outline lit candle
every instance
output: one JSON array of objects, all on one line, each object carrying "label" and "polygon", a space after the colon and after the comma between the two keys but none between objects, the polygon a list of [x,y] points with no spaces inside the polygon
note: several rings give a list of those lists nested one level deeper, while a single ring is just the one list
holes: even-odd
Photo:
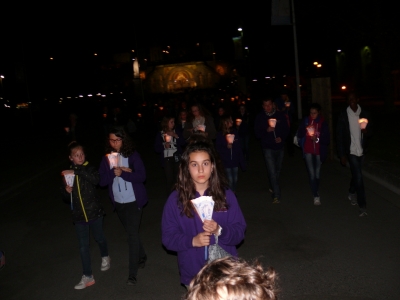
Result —
[{"label": "lit candle", "polygon": [[287,101],[289,102],[285,102],[285,106],[288,107],[290,107],[291,103],[292,102]]},{"label": "lit candle", "polygon": [[169,143],[171,140],[171,136],[167,135],[169,134],[164,134],[164,138],[165,142]]},{"label": "lit candle", "polygon": [[362,118],[360,119],[359,120],[360,128],[363,129],[365,129],[368,123],[368,119]]},{"label": "lit candle", "polygon": [[277,120],[273,118],[270,118],[268,121],[269,126],[273,128],[275,128]]},{"label": "lit candle", "polygon": [[241,125],[242,121],[241,119],[236,119],[236,125],[239,126]]},{"label": "lit candle", "polygon": [[234,139],[235,135],[233,134],[227,134],[226,137],[226,139],[229,144],[233,144]]}]

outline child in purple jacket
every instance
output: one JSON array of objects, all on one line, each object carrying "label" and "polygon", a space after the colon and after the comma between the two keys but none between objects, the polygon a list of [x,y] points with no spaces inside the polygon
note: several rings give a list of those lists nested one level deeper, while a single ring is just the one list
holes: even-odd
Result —
[{"label": "child in purple jacket", "polygon": [[221,130],[217,132],[216,145],[216,149],[220,157],[226,172],[228,179],[230,188],[234,193],[236,189],[238,177],[238,170],[240,165],[242,171],[246,171],[246,163],[239,139],[238,132],[233,126],[233,122],[231,116],[223,116],[220,121],[221,126]]},{"label": "child in purple jacket", "polygon": [[[237,256],[236,246],[243,240],[246,227],[244,218],[234,193],[230,190],[226,189],[228,185],[223,168],[216,158],[216,154],[211,142],[204,140],[190,142],[184,151],[179,168],[179,180],[176,186],[176,190],[171,193],[164,207],[162,218],[162,241],[165,247],[169,250],[177,252],[181,283],[187,286],[194,277],[207,262],[207,246],[215,243],[215,236],[218,236],[218,245],[233,256]],[[212,215],[212,220],[201,221],[200,217],[195,212],[191,200],[202,196],[211,196],[215,203]]]},{"label": "child in purple jacket", "polygon": [[102,159],[99,171],[100,177],[100,186],[108,186],[109,195],[113,202],[117,214],[127,233],[129,248],[129,273],[127,283],[129,285],[135,285],[137,280],[138,267],[143,268],[147,259],[147,257],[139,236],[139,230],[142,211],[143,206],[147,204],[147,194],[144,184],[146,177],[146,173],[144,165],[138,152],[134,149],[133,144],[129,136],[122,127],[115,127],[110,130],[106,148],[106,154]]}]

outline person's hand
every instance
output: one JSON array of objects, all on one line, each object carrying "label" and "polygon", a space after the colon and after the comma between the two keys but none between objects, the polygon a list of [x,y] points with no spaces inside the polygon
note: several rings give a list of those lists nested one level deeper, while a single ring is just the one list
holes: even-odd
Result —
[{"label": "person's hand", "polygon": [[267,128],[267,132],[270,132],[274,131],[274,128],[270,126]]},{"label": "person's hand", "polygon": [[122,173],[122,171],[121,167],[114,167],[114,172],[115,176],[119,177]]},{"label": "person's hand", "polygon": [[67,185],[65,188],[68,193],[71,193],[73,189],[74,188]]},{"label": "person's hand", "polygon": [[179,136],[177,135],[178,134],[173,131],[169,131],[171,132],[167,132],[167,134],[175,138],[179,138]]},{"label": "person's hand", "polygon": [[316,135],[314,135],[311,137],[312,141],[316,142],[318,139]]},{"label": "person's hand", "polygon": [[233,144],[229,143],[227,145],[228,150],[229,149],[231,149]]},{"label": "person's hand", "polygon": [[367,129],[365,128],[360,131],[364,134],[368,133],[367,132]]},{"label": "person's hand", "polygon": [[344,166],[346,166],[347,162],[346,156],[342,156],[340,159],[341,164]]},{"label": "person's hand", "polygon": [[278,137],[275,139],[276,143],[281,143],[282,141],[280,137]]},{"label": "person's hand", "polygon": [[74,174],[74,170],[65,170],[61,172],[61,175],[65,176],[64,175]]},{"label": "person's hand", "polygon": [[192,239],[192,245],[195,247],[201,247],[210,245],[210,236],[211,234],[207,232],[203,232],[198,234]]},{"label": "person's hand", "polygon": [[217,234],[219,228],[218,223],[213,220],[205,220],[203,223],[203,229],[207,232],[211,233],[212,234]]},{"label": "person's hand", "polygon": [[164,146],[165,144],[165,148],[171,148],[171,143],[169,142],[165,142]]},{"label": "person's hand", "polygon": [[128,167],[120,167],[122,171],[131,173],[132,171],[132,169]]}]

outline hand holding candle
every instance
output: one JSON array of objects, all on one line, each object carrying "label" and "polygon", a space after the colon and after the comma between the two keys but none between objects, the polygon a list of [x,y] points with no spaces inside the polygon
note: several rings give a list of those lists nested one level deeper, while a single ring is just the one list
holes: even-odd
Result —
[{"label": "hand holding candle", "polygon": [[288,107],[290,107],[291,103],[292,102],[288,101],[286,103],[285,101],[285,106]]},{"label": "hand holding candle", "polygon": [[368,119],[364,118],[362,118],[358,120],[360,127],[361,130],[365,129],[368,123]]},{"label": "hand holding candle", "polygon": [[197,130],[202,132],[206,132],[205,131],[206,126],[201,124],[197,126]]},{"label": "hand holding candle", "polygon": [[233,144],[235,136],[234,134],[228,134],[227,133],[226,138],[228,144]]},{"label": "hand holding candle", "polygon": [[164,134],[164,140],[167,144],[168,143],[171,141],[171,136],[167,134]]},{"label": "hand holding candle", "polygon": [[242,120],[240,119],[236,119],[235,121],[237,126],[240,126],[242,122]]},{"label": "hand holding candle", "polygon": [[271,119],[268,119],[268,123],[270,127],[275,128],[277,120],[273,118],[269,118]]}]

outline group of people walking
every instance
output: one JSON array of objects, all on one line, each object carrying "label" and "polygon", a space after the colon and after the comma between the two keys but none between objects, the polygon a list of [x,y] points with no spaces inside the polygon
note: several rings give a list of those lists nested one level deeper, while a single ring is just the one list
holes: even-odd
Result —
[{"label": "group of people walking", "polygon": [[[208,261],[208,246],[217,244],[229,255],[237,257],[236,247],[244,239],[246,223],[235,194],[237,185],[239,167],[245,172],[249,161],[248,140],[250,124],[246,108],[241,106],[235,116],[224,114],[219,117],[219,128],[215,127],[214,119],[201,104],[195,103],[188,110],[181,110],[177,116],[164,116],[154,140],[154,149],[160,157],[160,164],[164,169],[167,194],[161,222],[162,230],[162,242],[167,249],[177,252],[181,283],[187,287]],[[130,137],[122,127],[112,127],[108,133],[105,154],[98,169],[90,165],[86,160],[84,150],[81,144],[73,141],[69,146],[70,168],[61,172],[65,179],[62,186],[63,199],[70,207],[79,242],[83,271],[82,278],[74,289],[83,289],[95,283],[91,263],[89,245],[89,232],[91,230],[100,250],[101,258],[100,271],[107,271],[112,264],[103,230],[104,210],[96,193],[96,185],[107,186],[110,198],[127,235],[129,248],[128,285],[136,285],[138,269],[145,266],[147,256],[140,239],[139,230],[142,211],[148,200],[144,183],[146,179],[145,166]],[[349,161],[352,177],[348,197],[352,204],[358,203],[361,217],[366,215],[366,203],[361,168],[368,128],[359,125],[360,118],[370,116],[360,108],[356,95],[352,93],[349,97],[349,107],[340,115],[337,127],[338,154],[343,164]],[[273,203],[277,204],[281,202],[279,179],[284,153],[285,142],[290,135],[292,124],[286,110],[279,110],[273,98],[265,98],[262,102],[262,111],[255,117],[254,128],[255,136],[260,140],[265,160]],[[327,158],[330,133],[319,104],[312,103],[308,114],[300,123],[294,136],[302,150],[309,179],[314,205],[320,205],[319,185],[321,164]],[[192,200],[210,196],[214,204],[208,219],[203,219],[195,209]]]}]

